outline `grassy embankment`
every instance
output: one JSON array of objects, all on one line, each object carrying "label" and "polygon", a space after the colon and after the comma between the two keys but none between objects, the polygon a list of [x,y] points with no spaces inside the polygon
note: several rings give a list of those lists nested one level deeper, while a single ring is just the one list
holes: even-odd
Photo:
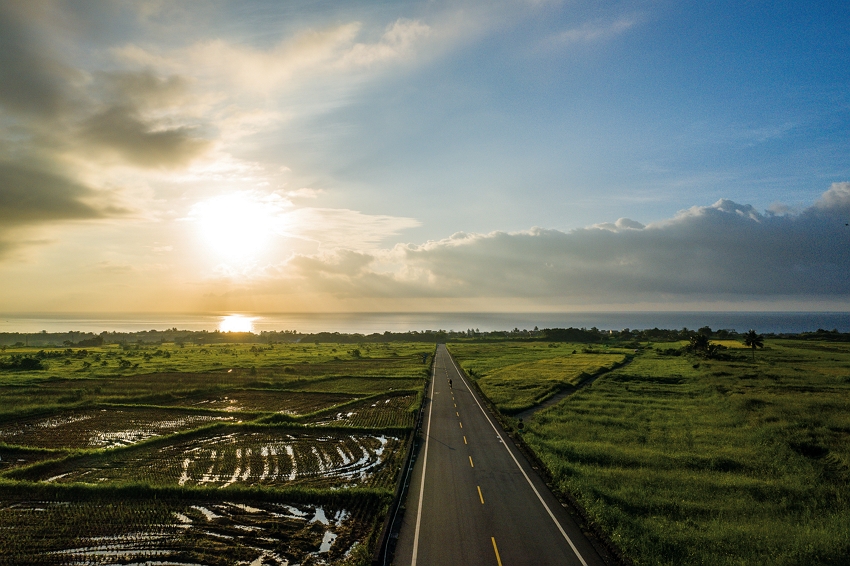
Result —
[{"label": "grassy embankment", "polygon": [[[526,421],[525,440],[552,472],[559,488],[576,496],[596,521],[636,564],[847,564],[850,560],[850,350],[850,344],[770,340],[752,362],[750,351],[731,341],[730,360],[703,360],[685,356],[663,356],[653,347],[639,354],[632,363],[601,377],[592,385]],[[451,347],[466,368],[496,356],[499,345]],[[480,382],[501,374],[497,363],[481,376]],[[682,344],[658,344],[659,351]],[[542,352],[529,348],[529,359]]]},{"label": "grassy embankment", "polygon": [[[363,543],[374,536],[383,507],[391,497],[405,441],[420,403],[427,367],[420,354],[433,351],[433,344],[388,343],[363,346],[324,344],[245,345],[125,347],[112,346],[55,350],[6,349],[0,388],[0,523],[15,526],[14,535],[0,547],[0,561],[50,563],[93,560],[107,547],[117,556],[141,561],[158,558],[212,564],[254,559],[358,563],[368,559]],[[7,369],[23,357],[39,360],[44,370]]]},{"label": "grassy embankment", "polygon": [[505,414],[514,414],[534,406],[565,389],[571,389],[594,375],[608,370],[625,361],[631,350],[627,349],[573,344],[562,344],[505,342],[496,344],[466,343],[451,344],[451,351],[459,360],[465,371],[474,378],[484,394]]}]

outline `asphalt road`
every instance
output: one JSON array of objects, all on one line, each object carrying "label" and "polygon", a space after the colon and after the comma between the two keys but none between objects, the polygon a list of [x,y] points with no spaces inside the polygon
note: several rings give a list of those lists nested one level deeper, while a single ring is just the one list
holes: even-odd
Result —
[{"label": "asphalt road", "polygon": [[443,344],[437,348],[434,370],[424,424],[425,444],[417,459],[410,485],[406,508],[393,563],[397,565],[430,566],[472,565],[514,566],[523,565],[601,565],[605,562],[494,419],[491,417],[460,374]]}]

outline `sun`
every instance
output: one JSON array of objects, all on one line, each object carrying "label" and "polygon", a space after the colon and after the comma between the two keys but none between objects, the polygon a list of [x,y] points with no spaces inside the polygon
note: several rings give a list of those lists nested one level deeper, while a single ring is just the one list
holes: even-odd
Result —
[{"label": "sun", "polygon": [[239,192],[212,198],[195,204],[190,213],[190,218],[195,221],[201,238],[215,255],[228,262],[239,263],[256,259],[268,248],[280,222],[280,207],[278,203],[261,199],[251,193]]},{"label": "sun", "polygon": [[236,314],[238,315],[228,315],[223,317],[219,324],[219,330],[222,332],[253,332],[254,328],[254,322],[255,318]]}]

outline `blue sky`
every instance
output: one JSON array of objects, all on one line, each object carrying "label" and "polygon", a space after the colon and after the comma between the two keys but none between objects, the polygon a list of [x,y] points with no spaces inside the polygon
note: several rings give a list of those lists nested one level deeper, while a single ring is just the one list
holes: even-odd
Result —
[{"label": "blue sky", "polygon": [[[0,3],[0,257],[0,311],[197,311],[424,310],[549,310],[585,308],[846,308],[850,287],[840,276],[850,265],[844,221],[850,208],[850,5],[842,2],[287,2],[148,2],[82,4],[73,2]],[[742,256],[724,233],[733,221],[760,256],[758,262]],[[683,237],[701,255],[698,267],[674,250]],[[784,252],[801,241],[809,243],[795,255]]]}]

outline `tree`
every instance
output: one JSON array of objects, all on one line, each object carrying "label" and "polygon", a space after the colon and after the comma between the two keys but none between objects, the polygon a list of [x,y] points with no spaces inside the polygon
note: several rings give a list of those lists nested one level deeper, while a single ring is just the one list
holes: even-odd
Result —
[{"label": "tree", "polygon": [[755,359],[755,352],[756,348],[764,348],[764,342],[763,337],[755,332],[754,330],[750,329],[744,337],[744,341],[745,345],[752,348],[753,362]]},{"label": "tree", "polygon": [[704,352],[708,349],[709,343],[708,337],[704,334],[697,334],[690,337],[690,349],[695,352]]}]

